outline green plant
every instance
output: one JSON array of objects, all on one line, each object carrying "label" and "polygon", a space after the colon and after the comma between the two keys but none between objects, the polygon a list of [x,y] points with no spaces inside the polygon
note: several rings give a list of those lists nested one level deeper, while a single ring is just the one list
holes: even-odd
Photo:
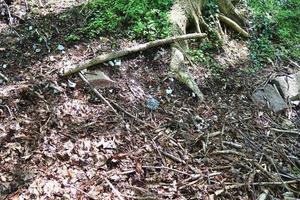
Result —
[{"label": "green plant", "polygon": [[300,30],[298,24],[300,20],[300,1],[298,0],[281,1],[267,0],[258,1],[256,0],[249,0],[249,5],[252,9],[254,14],[252,33],[253,36],[250,42],[251,57],[254,64],[254,68],[259,69],[267,60],[275,58],[275,55],[278,56],[288,57],[292,59],[300,59],[300,51],[299,47],[300,41]]},{"label": "green plant", "polygon": [[81,38],[77,35],[73,34],[68,34],[70,35],[65,36],[64,40],[65,38],[65,41],[69,42],[73,42],[81,40],[79,39]]},{"label": "green plant", "polygon": [[87,19],[87,24],[83,31],[91,36],[93,36],[105,33],[116,33],[130,36],[135,38],[144,37],[150,40],[167,36],[169,33],[169,26],[167,18],[167,13],[170,8],[172,4],[172,0],[126,0],[128,1],[120,0],[111,1],[103,0],[92,0],[85,8],[86,13],[91,13]]},{"label": "green plant", "polygon": [[202,47],[201,45],[198,49],[190,49],[188,52],[188,54],[194,63],[199,63],[203,66],[207,68],[210,72],[213,78],[223,82],[225,82],[227,81],[227,77],[223,75],[228,67],[229,66],[225,65],[221,66],[221,65],[217,63],[217,61],[213,58],[211,53],[210,52],[211,47],[212,49],[211,43],[207,42],[204,42]]}]

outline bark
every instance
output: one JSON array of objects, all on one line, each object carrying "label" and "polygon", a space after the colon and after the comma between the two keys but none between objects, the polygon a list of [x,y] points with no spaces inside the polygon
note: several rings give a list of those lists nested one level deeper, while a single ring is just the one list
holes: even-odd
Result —
[{"label": "bark", "polygon": [[219,20],[224,23],[230,27],[242,36],[246,38],[250,37],[249,33],[248,33],[243,29],[234,21],[227,17],[223,15],[218,15]]},{"label": "bark", "polygon": [[[219,40],[222,40],[222,35],[224,34],[221,27],[220,22],[221,21],[244,37],[249,37],[249,34],[241,27],[244,23],[244,20],[236,10],[234,6],[230,0],[216,0],[216,4],[217,3],[221,12],[219,16],[215,17],[215,28],[210,28],[204,20],[202,14],[202,10],[207,0],[177,0],[173,6],[170,15],[169,20],[172,25],[172,31],[173,35],[186,34],[188,27],[192,25],[195,26],[195,30],[200,34],[203,30],[210,32],[214,32],[218,36]],[[203,102],[203,95],[195,81],[188,72],[188,67],[185,63],[186,52],[188,49],[188,43],[185,41],[181,41],[179,42],[175,42],[172,46],[172,53],[170,66],[171,74],[180,81],[188,87],[195,93],[199,100],[199,102]]]},{"label": "bark", "polygon": [[83,64],[72,69],[64,73],[63,76],[68,76],[72,74],[76,73],[82,70],[99,64],[104,63],[117,58],[122,57],[129,54],[147,50],[147,49],[179,41],[184,40],[207,37],[206,36],[206,34],[194,33],[193,34],[189,34],[171,37],[154,41],[128,48],[115,52],[113,52],[106,54],[98,56],[88,61]]}]

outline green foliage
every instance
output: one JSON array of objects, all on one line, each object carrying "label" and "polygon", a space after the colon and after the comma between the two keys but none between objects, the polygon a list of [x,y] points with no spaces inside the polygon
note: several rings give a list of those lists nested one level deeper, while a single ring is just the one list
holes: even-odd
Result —
[{"label": "green foliage", "polygon": [[65,41],[69,42],[73,42],[81,40],[79,39],[81,38],[77,35],[73,34],[69,34],[69,35],[65,37]]},{"label": "green foliage", "polygon": [[87,19],[87,24],[85,28],[84,27],[84,32],[90,34],[88,35],[93,36],[105,33],[115,33],[126,34],[132,37],[136,38],[141,37],[145,37],[150,40],[157,38],[166,37],[169,33],[169,26],[167,18],[167,14],[172,4],[172,0],[117,0],[113,1],[101,0],[92,0],[85,8],[86,13],[90,13]]},{"label": "green foliage", "polygon": [[225,72],[228,66],[224,65],[225,66],[221,66],[212,56],[214,50],[215,52],[217,48],[215,44],[208,40],[207,41],[203,41],[197,49],[192,49],[188,50],[188,54],[191,58],[194,63],[199,63],[206,67],[210,72],[213,78],[214,78],[220,81],[225,82],[227,81],[227,77],[224,76],[224,72]]},{"label": "green foliage", "polygon": [[283,56],[288,57],[292,59],[300,59],[300,50],[299,46],[300,42],[300,31],[299,27],[300,15],[300,0],[287,0],[283,1],[275,0],[249,0],[249,4],[253,11],[255,16],[253,23],[253,32],[254,34],[250,44],[251,53],[252,59],[256,67],[260,66],[268,59],[266,58],[274,59],[275,56]]}]

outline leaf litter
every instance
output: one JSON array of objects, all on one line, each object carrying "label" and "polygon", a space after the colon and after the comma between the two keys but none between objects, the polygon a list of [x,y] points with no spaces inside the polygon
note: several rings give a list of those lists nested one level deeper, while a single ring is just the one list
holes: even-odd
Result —
[{"label": "leaf litter", "polygon": [[[299,194],[299,160],[300,150],[299,135],[282,131],[287,130],[299,131],[299,107],[293,107],[286,113],[280,115],[255,107],[250,100],[251,92],[259,85],[261,78],[239,73],[238,68],[249,64],[249,59],[244,59],[246,50],[234,57],[239,51],[233,47],[240,45],[244,48],[242,41],[228,42],[227,55],[215,55],[221,64],[227,63],[237,68],[230,68],[222,74],[228,78],[225,84],[206,74],[206,69],[190,70],[206,96],[206,102],[199,106],[190,92],[175,80],[167,78],[170,53],[168,48],[154,49],[124,58],[118,70],[104,65],[98,68],[115,83],[100,89],[101,94],[117,109],[118,115],[92,92],[90,87],[76,76],[63,79],[59,77],[59,70],[65,67],[75,65],[95,54],[95,49],[109,51],[109,44],[94,40],[70,46],[64,46],[64,54],[55,52],[44,55],[34,55],[29,64],[15,56],[8,46],[1,47],[0,55],[8,54],[2,61],[10,64],[2,71],[11,81],[1,86],[0,122],[0,199],[244,199],[257,198],[267,194],[274,198],[281,199],[290,191],[289,195],[296,199]],[[112,38],[121,48],[140,42]],[[273,66],[267,66],[258,76],[267,77]],[[13,42],[12,37],[19,37],[11,34],[0,35],[5,41]],[[149,109],[148,96],[156,100],[155,109]],[[157,53],[164,51],[163,55],[156,59]],[[16,63],[24,63],[22,67]]]}]

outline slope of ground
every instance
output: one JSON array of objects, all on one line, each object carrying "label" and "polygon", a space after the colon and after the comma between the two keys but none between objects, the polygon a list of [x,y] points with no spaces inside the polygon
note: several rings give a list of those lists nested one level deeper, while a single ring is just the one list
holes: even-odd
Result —
[{"label": "slope of ground", "polygon": [[[68,27],[59,20],[63,14],[54,14],[50,13],[20,25],[6,28],[1,32],[0,55],[1,74],[9,80],[1,82],[0,91],[0,199],[256,199],[265,194],[277,200],[289,195],[296,197],[299,193],[299,166],[300,145],[299,138],[299,107],[289,109],[287,113],[277,114],[255,107],[250,98],[252,91],[261,84],[263,80],[274,73],[274,67],[268,66],[254,76],[246,73],[242,70],[250,64],[247,47],[245,41],[229,38],[223,49],[213,55],[219,64],[229,66],[220,72],[222,79],[212,76],[206,67],[190,70],[207,99],[200,106],[187,89],[168,76],[170,54],[168,46],[154,49],[124,58],[120,68],[113,68],[103,65],[96,68],[102,70],[115,82],[113,86],[99,90],[103,95],[117,109],[117,114],[91,91],[77,75],[65,79],[58,76],[61,68],[80,63],[96,54],[126,47],[142,42],[115,37],[90,40],[64,45],[64,36],[76,23],[68,22],[73,25]],[[155,98],[159,103],[159,108],[149,110],[149,100]],[[58,29],[58,34],[48,35],[50,21],[53,27]],[[63,13],[71,11],[62,9]]]}]

